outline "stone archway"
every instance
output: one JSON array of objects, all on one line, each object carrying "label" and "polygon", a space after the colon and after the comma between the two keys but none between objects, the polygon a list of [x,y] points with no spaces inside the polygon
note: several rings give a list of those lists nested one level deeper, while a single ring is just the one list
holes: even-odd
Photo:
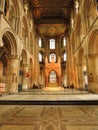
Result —
[{"label": "stone archway", "polygon": [[20,71],[19,75],[20,87],[21,89],[19,90],[28,90],[29,88],[29,65],[28,60],[27,53],[25,49],[23,49],[21,53],[20,62]]},{"label": "stone archway", "polygon": [[89,83],[88,81],[89,85],[89,89],[91,92],[98,93],[98,30],[97,29],[95,30],[91,33],[89,40],[88,49],[88,62],[87,60],[88,64],[88,79]]},{"label": "stone archway", "polygon": [[4,76],[6,80],[5,81],[5,89],[6,93],[16,93],[18,90],[18,86],[17,88],[18,84],[18,57],[17,53],[18,55],[17,48],[17,41],[13,33],[9,31],[5,31],[2,35],[2,40],[4,45],[1,47],[0,48],[1,52],[0,55],[0,60],[2,63],[3,70],[2,75],[3,76]]}]

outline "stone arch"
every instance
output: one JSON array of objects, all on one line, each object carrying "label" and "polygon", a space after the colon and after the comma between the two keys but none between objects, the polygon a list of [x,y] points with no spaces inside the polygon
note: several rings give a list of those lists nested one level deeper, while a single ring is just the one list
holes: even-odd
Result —
[{"label": "stone arch", "polygon": [[15,29],[15,23],[16,13],[15,9],[13,5],[11,5],[9,11],[9,16],[8,20],[13,28]]},{"label": "stone arch", "polygon": [[27,54],[26,50],[24,48],[21,53],[21,59],[23,64],[26,65],[28,61]]},{"label": "stone arch", "polygon": [[88,73],[89,79],[88,77],[89,85],[89,90],[93,92],[98,93],[98,78],[97,80],[98,72],[98,29],[94,29],[91,33],[89,38],[88,47]]},{"label": "stone arch", "polygon": [[27,20],[23,15],[22,21],[23,25],[24,26],[26,30],[25,29],[26,32],[24,33],[28,34],[29,32]]},{"label": "stone arch", "polygon": [[[18,66],[18,59],[17,55],[18,57],[17,42],[16,38],[13,33],[14,32],[12,32],[8,29],[4,29],[6,30],[3,30],[1,37],[2,37],[3,45],[4,46],[0,47],[1,56],[0,57],[0,61],[1,61],[3,65],[3,67],[2,65],[3,69],[2,78],[3,76],[6,80],[5,82],[6,86],[5,84],[6,88],[6,92],[16,92],[17,90],[17,82]],[[14,83],[14,88],[13,86]]]},{"label": "stone arch", "polygon": [[98,54],[98,41],[97,43],[98,39],[98,29],[95,29],[91,34],[89,39],[88,50],[88,54]]},{"label": "stone arch", "polygon": [[86,85],[88,85],[87,78],[87,66],[85,53],[83,48],[81,48],[78,53],[78,81],[79,89],[81,89],[85,90],[86,89]]},{"label": "stone arch", "polygon": [[96,17],[97,16],[96,11],[96,3],[94,1],[86,0],[85,2],[84,0],[83,8],[84,6],[83,11],[83,12],[85,19],[85,21],[87,29],[86,30],[90,27],[93,21]]},{"label": "stone arch", "polygon": [[21,18],[20,20],[21,15],[21,11],[20,4],[18,0],[16,0],[13,2],[13,6],[15,11],[15,17],[14,15],[15,19],[15,28],[16,32],[20,32],[20,24]]},{"label": "stone arch", "polygon": [[3,31],[2,34],[2,40],[4,43],[5,46],[6,44],[6,49],[7,49],[11,50],[9,51],[9,55],[17,56],[18,55],[17,42],[16,38],[13,33],[14,32],[12,32],[8,29],[7,29]]},{"label": "stone arch", "polygon": [[19,1],[17,0],[15,0],[13,3],[16,13],[16,16],[19,17],[20,17],[21,11],[20,13],[20,8]]}]

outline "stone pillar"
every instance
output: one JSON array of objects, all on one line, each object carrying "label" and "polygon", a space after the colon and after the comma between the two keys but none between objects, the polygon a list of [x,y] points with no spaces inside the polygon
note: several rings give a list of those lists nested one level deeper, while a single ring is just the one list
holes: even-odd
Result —
[{"label": "stone pillar", "polygon": [[45,87],[48,87],[48,76],[45,76]]},{"label": "stone pillar", "polygon": [[23,71],[24,71],[23,81],[22,88],[24,90],[28,90],[30,85],[29,76],[30,76],[29,71],[29,64],[25,64],[24,67]]},{"label": "stone pillar", "polygon": [[91,55],[88,55],[87,66],[88,64],[88,86],[89,88],[88,87],[89,91],[96,93],[98,93],[98,53],[97,55],[95,54]]},{"label": "stone pillar", "polygon": [[1,48],[4,44],[1,37],[0,38],[0,46]]},{"label": "stone pillar", "polygon": [[58,79],[58,86],[62,85],[61,84],[61,76],[59,76]]},{"label": "stone pillar", "polygon": [[7,84],[6,89],[7,93],[17,93],[18,91],[18,77],[19,73],[18,75],[19,71],[19,59],[15,57],[13,57],[11,56],[8,60],[7,69],[6,82],[6,86]]},{"label": "stone pillar", "polygon": [[82,69],[82,64],[80,62],[77,66],[78,70],[78,89],[83,89],[83,77],[82,72],[83,74]]},{"label": "stone pillar", "polygon": [[0,12],[4,12],[5,0],[0,0]]},{"label": "stone pillar", "polygon": [[15,20],[15,29],[18,34],[19,31],[19,17],[16,17]]}]

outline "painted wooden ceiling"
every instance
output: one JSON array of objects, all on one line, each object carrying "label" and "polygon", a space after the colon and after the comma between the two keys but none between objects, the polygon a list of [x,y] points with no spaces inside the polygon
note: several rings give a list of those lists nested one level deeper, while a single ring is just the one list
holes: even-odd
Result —
[{"label": "painted wooden ceiling", "polygon": [[[62,34],[62,32],[64,33],[67,27],[67,25],[70,21],[70,17],[71,9],[73,4],[73,0],[29,0],[30,6],[30,7],[32,10],[33,18],[36,25],[38,25],[37,32],[38,30],[40,34],[41,32],[41,34],[46,35],[46,33],[47,31],[47,35],[48,35],[52,34],[47,30],[49,30],[49,28],[56,31],[55,32],[55,33],[52,32],[53,37],[54,36]],[[45,30],[46,27],[46,31]],[[43,31],[44,29],[44,33]],[[62,27],[59,27],[60,26]],[[57,31],[58,30],[60,31]]]}]

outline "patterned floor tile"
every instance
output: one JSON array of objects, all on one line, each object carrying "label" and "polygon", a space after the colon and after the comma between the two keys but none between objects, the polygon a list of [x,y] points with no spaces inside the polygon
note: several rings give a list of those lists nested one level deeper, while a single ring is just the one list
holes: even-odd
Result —
[{"label": "patterned floor tile", "polygon": [[40,106],[32,105],[34,106],[16,106],[12,105],[14,106],[0,106],[1,110],[0,108],[0,130],[98,130],[98,106],[83,106],[85,105],[81,106],[79,105],[77,106],[73,106],[69,105],[61,106]]}]

